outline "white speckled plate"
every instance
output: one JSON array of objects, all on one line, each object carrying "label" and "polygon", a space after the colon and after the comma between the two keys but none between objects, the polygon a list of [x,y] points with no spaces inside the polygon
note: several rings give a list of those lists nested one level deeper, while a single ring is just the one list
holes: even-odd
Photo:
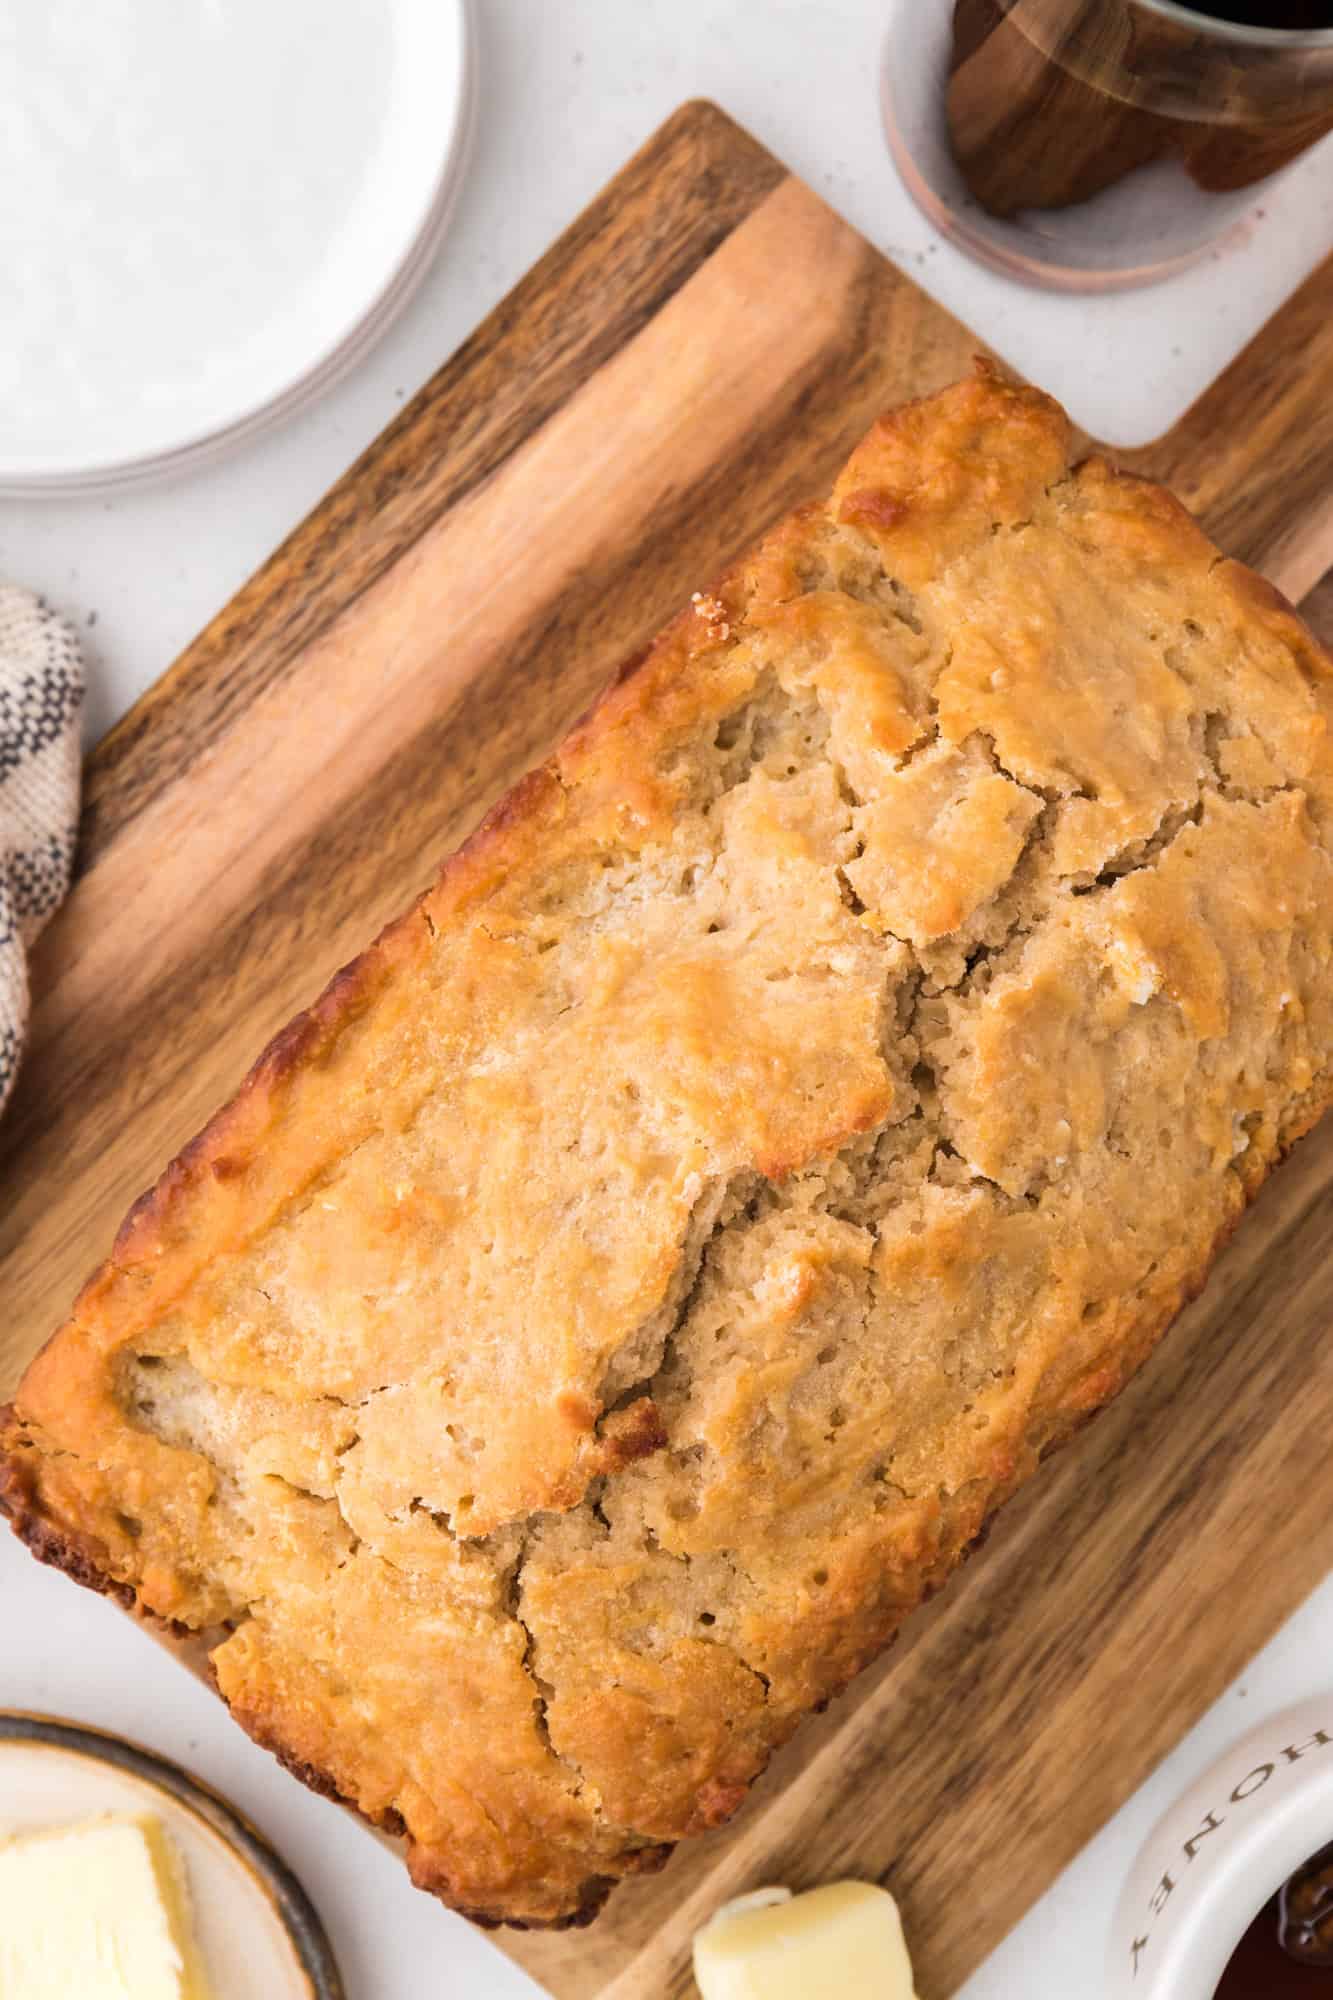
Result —
[{"label": "white speckled plate", "polygon": [[346,1993],[320,1919],[295,1876],[263,1839],[229,1804],[179,1767],[123,1739],[49,1717],[0,1710],[0,1833],[24,1832],[73,1823],[104,1813],[153,1812],[167,1828],[186,1869],[196,1931],[216,2000],[343,2000]]}]

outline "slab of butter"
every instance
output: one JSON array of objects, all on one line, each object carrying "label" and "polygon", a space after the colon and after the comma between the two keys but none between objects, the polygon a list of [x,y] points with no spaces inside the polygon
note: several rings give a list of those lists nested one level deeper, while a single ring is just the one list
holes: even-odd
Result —
[{"label": "slab of butter", "polygon": [[694,1971],[702,2000],[826,2000],[915,2000],[912,1970],[895,1901],[885,1889],[864,1882],[840,1881],[794,1896],[786,1889],[760,1889],[724,1905],[694,1939]]},{"label": "slab of butter", "polygon": [[208,1989],[190,1929],[182,1870],[163,1828],[154,1817],[110,1815],[73,1826],[0,1839],[0,2000],[209,2000]]}]

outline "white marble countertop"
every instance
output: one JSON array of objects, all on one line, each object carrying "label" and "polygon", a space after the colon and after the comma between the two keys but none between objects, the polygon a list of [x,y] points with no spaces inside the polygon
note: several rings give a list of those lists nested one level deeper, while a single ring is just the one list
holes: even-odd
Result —
[{"label": "white marble countertop", "polygon": [[[938,246],[895,182],[880,137],[874,85],[885,0],[679,0],[671,10],[624,6],[624,0],[479,0],[480,115],[474,158],[445,249],[406,314],[358,369],[320,402],[227,460],[165,485],[99,497],[0,503],[0,571],[42,589],[84,628],[91,671],[90,740],[124,711],[661,119],[687,96],[712,95],[1027,372],[1066,398],[1087,424],[1126,443],[1152,434],[1154,413],[1189,400],[1189,368],[1219,365],[1333,239],[1333,178],[1326,149],[1286,184],[1245,250],[1244,281],[1224,265],[1131,300],[1049,300],[1035,313],[1033,298]],[[326,1916],[344,1966],[351,2000],[438,2000],[457,1995],[513,2000],[537,1990],[477,1933],[410,1888],[399,1865],[345,1815],[289,1780],[229,1723],[216,1700],[104,1604],[33,1564],[0,1535],[0,1705],[48,1709],[128,1733],[187,1763],[246,1810],[290,1857]],[[1108,1913],[1132,1852],[1158,1810],[1219,1747],[1261,1713],[1328,1684],[1333,1660],[1333,1581],[1327,1583],[965,1987],[965,1999],[1096,2000]],[[977,1856],[978,1870],[1005,1866],[999,1854]],[[1190,337],[1161,339],[1164,324]]]}]

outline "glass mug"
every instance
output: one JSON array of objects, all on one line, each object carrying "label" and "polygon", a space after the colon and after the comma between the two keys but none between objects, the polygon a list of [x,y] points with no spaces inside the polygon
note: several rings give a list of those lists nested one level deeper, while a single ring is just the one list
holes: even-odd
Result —
[{"label": "glass mug", "polygon": [[1197,8],[1163,0],[933,0],[900,0],[885,48],[882,100],[889,143],[908,188],[943,233],[992,264],[1038,281],[1085,289],[1125,285],[1167,274],[1203,254],[1256,209],[1265,183],[1333,129],[1333,0],[1200,0]]}]

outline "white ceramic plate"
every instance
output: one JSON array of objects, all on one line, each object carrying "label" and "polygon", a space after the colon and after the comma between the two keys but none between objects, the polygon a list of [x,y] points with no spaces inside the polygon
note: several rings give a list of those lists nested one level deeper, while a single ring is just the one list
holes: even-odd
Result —
[{"label": "white ceramic plate", "polygon": [[344,2000],[344,1988],[319,1917],[292,1872],[232,1807],[180,1768],[120,1738],[47,1717],[0,1711],[0,1832],[13,1833],[72,1823],[106,1812],[153,1812],[164,1823],[186,1868],[197,1938],[218,2000]]},{"label": "white ceramic plate", "polygon": [[0,190],[0,489],[11,493],[105,485],[180,465],[245,435],[314,394],[360,355],[405,302],[437,245],[458,187],[470,129],[474,77],[466,0],[114,0],[40,0],[0,34],[0,105],[9,167]]}]

